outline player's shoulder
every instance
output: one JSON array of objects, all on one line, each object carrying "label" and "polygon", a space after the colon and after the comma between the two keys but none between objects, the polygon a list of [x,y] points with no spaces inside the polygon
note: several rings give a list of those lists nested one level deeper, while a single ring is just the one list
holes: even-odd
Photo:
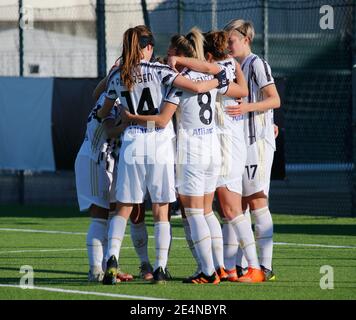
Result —
[{"label": "player's shoulder", "polygon": [[96,102],[95,106],[94,108],[99,106],[100,107],[104,104],[106,95],[106,94],[105,90],[104,92],[102,92],[100,96]]},{"label": "player's shoulder", "polygon": [[236,64],[235,59],[233,58],[228,58],[217,62],[217,64],[218,64],[224,67],[229,68],[235,68]]},{"label": "player's shoulder", "polygon": [[106,83],[106,87],[107,86],[112,82],[115,82],[112,80],[118,79],[116,78],[120,77],[120,73],[121,67],[116,65],[114,65],[109,72]]},{"label": "player's shoulder", "polygon": [[254,69],[259,69],[263,70],[268,67],[269,69],[270,67],[270,66],[268,62],[263,58],[255,54],[254,53],[251,59],[250,63]]},{"label": "player's shoulder", "polygon": [[141,67],[145,67],[150,68],[154,70],[160,71],[161,70],[165,70],[174,72],[174,70],[168,65],[162,63],[158,61],[149,61],[141,60],[140,65]]},{"label": "player's shoulder", "polygon": [[197,71],[189,69],[186,70],[181,73],[181,74],[186,77],[190,79],[191,80],[195,80],[199,81],[210,80],[214,77],[213,76],[209,74]]}]

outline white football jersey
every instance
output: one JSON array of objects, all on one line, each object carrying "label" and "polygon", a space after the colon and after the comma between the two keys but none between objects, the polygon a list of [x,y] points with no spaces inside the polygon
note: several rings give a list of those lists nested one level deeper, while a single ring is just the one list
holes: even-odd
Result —
[{"label": "white football jersey", "polygon": [[[119,138],[112,139],[108,138],[103,125],[104,121],[111,119],[117,121],[119,116],[119,112],[116,105],[112,109],[109,115],[105,118],[101,120],[97,115],[97,111],[101,108],[105,100],[105,92],[99,98],[95,106],[90,113],[88,118],[86,131],[84,140],[80,149],[78,155],[83,155],[89,157],[97,163],[106,160],[115,154],[117,155],[118,152]],[[111,170],[114,168],[107,168]]]},{"label": "white football jersey", "polygon": [[[229,130],[235,135],[243,135],[243,122],[244,116],[229,116],[225,111],[226,106],[233,106],[237,104],[237,99],[219,94],[218,93],[217,100],[218,107],[221,107],[222,109],[221,115],[217,117],[217,126],[221,129],[226,129],[223,131]],[[227,78],[231,82],[236,82],[236,66],[234,58],[230,58],[225,60],[216,62],[225,69]]]},{"label": "white football jersey", "polygon": [[[195,136],[210,134],[215,126],[215,105],[217,93],[224,94],[227,90],[227,86],[220,89],[214,89],[204,93],[198,94],[176,88],[172,88],[168,93],[165,100],[175,104],[179,107],[177,119],[178,125],[178,129],[184,129],[189,134]],[[193,81],[203,81],[212,80],[214,76],[187,69],[182,72],[183,76]]]},{"label": "white football jersey", "polygon": [[[275,83],[271,73],[271,68],[267,62],[251,52],[244,60],[241,65],[245,77],[248,84],[249,95],[245,102],[255,103],[263,100],[262,91],[260,90],[269,85]],[[275,150],[275,145],[274,130],[273,126],[274,122],[273,117],[273,108],[264,112],[249,112],[245,119],[245,136],[247,145],[250,145],[254,143],[259,139],[265,139]]]},{"label": "white football jersey", "polygon": [[[170,88],[178,74],[172,68],[167,65],[162,64],[158,62],[149,62],[142,59],[133,78],[135,83],[131,91],[129,91],[121,80],[120,73],[120,68],[117,69],[109,76],[106,93],[106,97],[113,100],[119,98],[121,104],[133,114],[146,115],[153,115],[159,113],[164,103],[164,99],[168,88]],[[125,133],[130,135],[129,139],[138,134],[147,133],[147,128],[137,125],[131,125],[126,128]],[[172,122],[171,120],[165,129],[156,129],[156,133],[164,134],[164,136],[174,137],[175,135]]]}]

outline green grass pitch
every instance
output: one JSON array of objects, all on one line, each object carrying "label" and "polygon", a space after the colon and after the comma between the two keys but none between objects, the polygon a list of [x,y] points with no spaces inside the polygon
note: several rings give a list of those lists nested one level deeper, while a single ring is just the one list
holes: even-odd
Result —
[{"label": "green grass pitch", "polygon": [[[164,285],[155,285],[143,282],[136,277],[134,281],[113,286],[104,286],[100,284],[88,284],[87,279],[88,269],[85,242],[85,235],[90,221],[86,214],[79,213],[77,209],[64,207],[4,206],[0,207],[0,299],[124,299],[132,296],[171,299],[225,300],[270,299],[356,299],[356,219],[323,217],[280,215],[273,215],[275,227],[274,268],[278,281],[258,284],[221,283],[217,285],[184,285],[181,280],[195,271],[195,264],[186,243],[180,219],[172,220],[173,239],[168,266],[174,280]],[[132,246],[128,233],[124,240],[121,256],[121,269],[137,276],[139,261]],[[20,268],[25,265],[33,266],[35,289],[23,289],[19,287],[21,277]],[[331,265],[334,273],[334,289],[321,290],[320,280],[323,276],[319,269],[324,265]],[[153,236],[153,221],[149,212],[146,219],[149,235]],[[152,263],[154,260],[154,238],[149,238],[149,252]],[[61,231],[70,233],[39,233],[32,230]],[[43,288],[59,289],[55,292],[39,290]],[[103,296],[99,293],[112,294],[112,296]]]}]

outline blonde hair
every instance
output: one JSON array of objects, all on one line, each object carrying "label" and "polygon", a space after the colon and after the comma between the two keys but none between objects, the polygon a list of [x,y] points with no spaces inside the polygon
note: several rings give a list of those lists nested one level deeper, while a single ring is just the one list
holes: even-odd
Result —
[{"label": "blonde hair", "polygon": [[190,31],[187,35],[174,35],[171,39],[171,44],[176,50],[178,55],[184,55],[185,57],[189,57],[196,58],[200,60],[205,60],[204,53],[204,44],[205,40],[203,34],[198,28],[194,27]]},{"label": "blonde hair", "polygon": [[229,32],[236,31],[240,36],[241,37],[247,37],[251,43],[253,42],[255,35],[255,30],[253,25],[252,22],[243,20],[241,19],[234,19],[229,22],[224,28],[225,31]]},{"label": "blonde hair", "polygon": [[142,48],[140,44],[141,37],[145,36],[153,38],[152,32],[149,29],[149,28],[143,25],[141,25],[126,30],[123,36],[123,48],[121,58],[121,67],[120,69],[121,79],[126,87],[127,87],[130,91],[134,84],[133,76],[132,74],[137,67],[140,62],[142,58]]}]

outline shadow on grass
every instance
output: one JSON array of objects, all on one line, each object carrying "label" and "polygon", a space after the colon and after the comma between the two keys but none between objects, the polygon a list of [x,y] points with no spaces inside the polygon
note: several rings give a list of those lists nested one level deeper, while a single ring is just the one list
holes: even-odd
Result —
[{"label": "shadow on grass", "polygon": [[[39,269],[34,269],[34,273],[40,273],[57,274],[72,275],[76,275],[87,276],[87,273],[83,272],[79,272],[63,270],[57,270]],[[0,270],[13,271],[19,272],[20,270],[19,268],[11,267],[0,267]]]},{"label": "shadow on grass", "polygon": [[319,235],[335,235],[352,236],[356,236],[356,225],[336,224],[329,224],[331,225],[323,224],[295,224],[291,225],[281,224],[275,224],[274,227],[274,232],[280,234],[296,234]]},{"label": "shadow on grass", "polygon": [[71,206],[42,206],[28,205],[24,206],[18,205],[0,205],[0,218],[3,217],[20,218],[18,217],[31,218],[64,218],[68,217],[68,218],[88,216],[88,213],[81,213],[77,207]]}]

